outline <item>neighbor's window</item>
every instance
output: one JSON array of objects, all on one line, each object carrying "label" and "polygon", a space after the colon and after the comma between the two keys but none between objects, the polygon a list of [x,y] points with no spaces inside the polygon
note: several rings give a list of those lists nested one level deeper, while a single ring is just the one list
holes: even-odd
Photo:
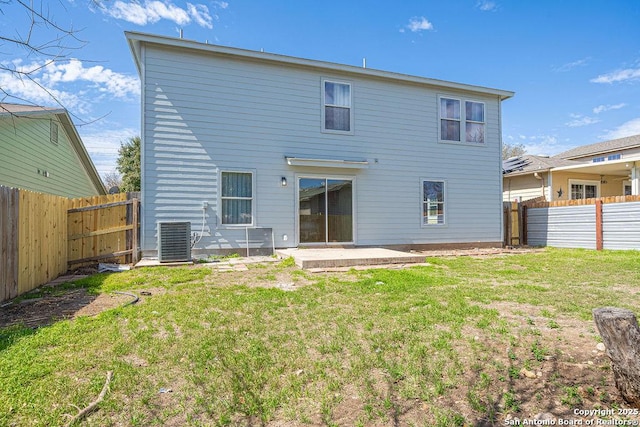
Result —
[{"label": "neighbor's window", "polygon": [[55,121],[50,121],[50,141],[54,144],[58,144],[58,125]]},{"label": "neighbor's window", "polygon": [[443,181],[432,181],[424,180],[422,183],[423,198],[422,225],[441,224],[445,224],[445,186]]},{"label": "neighbor's window", "polygon": [[221,172],[221,209],[222,207],[221,220],[222,224],[227,225],[251,225],[253,221],[253,174],[249,172]]},{"label": "neighbor's window", "polygon": [[578,199],[582,199],[595,198],[599,197],[599,182],[595,181],[578,181],[570,180],[571,198],[573,200]]},{"label": "neighbor's window", "polygon": [[[457,99],[441,97],[439,110],[440,116],[440,140],[474,143],[485,143],[485,104],[481,102],[469,101],[464,101],[464,111],[461,110],[461,101]],[[461,139],[461,130],[464,129],[464,139]]]},{"label": "neighbor's window", "polygon": [[352,128],[352,114],[351,85],[348,83],[344,83],[329,81],[323,81],[324,89],[324,120],[323,129],[333,131],[351,132]]},{"label": "neighbor's window", "polygon": [[607,160],[611,161],[613,160],[617,160],[621,159],[621,154],[612,154],[614,155],[609,155],[607,158]]}]

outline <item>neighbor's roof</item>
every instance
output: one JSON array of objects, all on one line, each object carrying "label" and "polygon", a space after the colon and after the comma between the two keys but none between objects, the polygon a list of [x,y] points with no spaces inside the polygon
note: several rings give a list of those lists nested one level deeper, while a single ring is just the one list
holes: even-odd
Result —
[{"label": "neighbor's roof", "polygon": [[577,147],[561,153],[554,156],[563,159],[573,159],[600,154],[640,147],[640,135],[626,137]]},{"label": "neighbor's roof", "polygon": [[515,157],[503,161],[503,172],[504,176],[513,176],[531,174],[535,172],[546,172],[553,168],[577,164],[577,162],[572,161],[555,157],[551,157],[531,155],[525,155],[521,156]]},{"label": "neighbor's roof", "polygon": [[284,65],[291,65],[308,67],[354,74],[420,84],[436,87],[461,90],[498,96],[502,101],[514,96],[514,92],[503,90],[421,77],[373,69],[294,57],[229,47],[198,42],[184,39],[136,32],[125,32],[139,73],[142,69],[142,56],[141,45],[145,43],[195,50],[200,52],[218,55],[264,61]]},{"label": "neighbor's roof", "polygon": [[67,111],[63,108],[48,107],[29,105],[4,103],[0,103],[0,119],[8,117],[27,117],[37,115],[55,114],[59,122],[64,128],[73,148],[82,164],[89,178],[99,194],[107,194],[106,189],[75,127]]},{"label": "neighbor's roof", "polygon": [[21,115],[57,113],[61,113],[65,111],[65,110],[61,108],[38,106],[34,105],[30,105],[7,103],[0,103],[0,116],[9,115]]}]

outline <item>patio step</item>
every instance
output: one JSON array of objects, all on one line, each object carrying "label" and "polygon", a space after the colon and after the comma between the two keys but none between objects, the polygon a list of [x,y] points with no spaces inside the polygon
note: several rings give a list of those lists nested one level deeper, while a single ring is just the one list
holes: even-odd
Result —
[{"label": "patio step", "polygon": [[321,268],[352,267],[356,266],[377,265],[418,263],[425,263],[425,256],[387,249],[381,248],[322,248],[318,249],[310,248],[299,249],[298,247],[293,249],[284,249],[276,251],[278,255],[285,258],[291,256],[294,258],[296,265],[304,269]]}]

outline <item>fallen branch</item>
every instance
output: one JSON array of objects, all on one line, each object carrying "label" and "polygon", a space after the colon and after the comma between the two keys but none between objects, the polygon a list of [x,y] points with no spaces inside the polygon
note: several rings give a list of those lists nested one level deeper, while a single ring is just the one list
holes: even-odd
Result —
[{"label": "fallen branch", "polygon": [[83,409],[66,424],[65,427],[69,427],[84,418],[90,413],[95,410],[97,406],[104,398],[108,390],[109,386],[111,380],[113,375],[113,371],[108,371],[106,380],[102,390],[96,400],[95,400]]}]

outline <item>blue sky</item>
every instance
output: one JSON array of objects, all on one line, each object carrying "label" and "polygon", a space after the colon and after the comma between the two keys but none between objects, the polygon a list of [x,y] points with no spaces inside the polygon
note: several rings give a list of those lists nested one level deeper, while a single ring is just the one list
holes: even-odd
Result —
[{"label": "blue sky", "polygon": [[[55,107],[49,91],[70,111],[89,152],[101,175],[114,170],[119,144],[140,132],[140,90],[138,76],[123,32],[129,30],[177,37],[181,28],[186,39],[358,66],[366,57],[367,67],[395,72],[514,91],[515,97],[503,103],[503,142],[524,145],[531,154],[553,155],[572,147],[640,133],[640,0],[598,1],[451,0],[445,1],[312,1],[290,0],[254,1],[104,0],[97,5],[89,0],[34,0],[34,4],[63,28],[74,28],[80,41],[66,39],[62,42],[75,48],[65,52],[66,59],[50,63],[51,57],[31,55],[9,43],[0,44],[1,67],[35,71],[31,74],[47,91],[6,71],[0,71],[0,89],[19,98],[5,97],[4,102],[28,102]],[[18,0],[0,6],[0,36],[27,35],[29,20]],[[39,26],[33,33],[36,40],[46,40],[51,31]]]}]

